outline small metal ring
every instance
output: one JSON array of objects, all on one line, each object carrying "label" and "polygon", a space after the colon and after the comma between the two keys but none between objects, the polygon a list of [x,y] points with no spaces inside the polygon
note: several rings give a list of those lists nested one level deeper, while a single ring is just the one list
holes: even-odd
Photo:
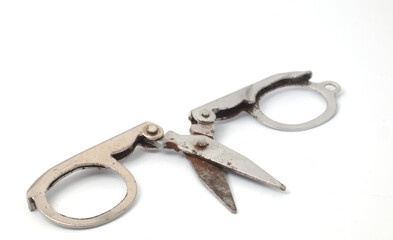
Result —
[{"label": "small metal ring", "polygon": [[320,83],[314,83],[310,82],[306,85],[302,85],[300,86],[308,87],[322,95],[326,99],[327,106],[325,110],[322,114],[315,118],[309,121],[303,123],[297,124],[287,124],[275,121],[269,118],[261,112],[258,103],[254,105],[254,107],[249,110],[250,114],[263,124],[274,129],[285,131],[298,131],[310,129],[318,126],[326,122],[332,118],[335,114],[337,110],[336,95],[341,89],[340,85],[335,82],[331,81],[327,81]]}]

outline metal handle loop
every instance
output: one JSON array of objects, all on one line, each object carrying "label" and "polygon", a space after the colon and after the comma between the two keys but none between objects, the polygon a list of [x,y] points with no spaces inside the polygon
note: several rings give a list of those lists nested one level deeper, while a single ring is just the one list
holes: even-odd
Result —
[{"label": "metal handle loop", "polygon": [[304,87],[308,87],[322,95],[326,101],[327,105],[326,109],[322,114],[315,118],[309,121],[303,123],[297,124],[287,124],[275,121],[271,119],[264,115],[260,109],[258,101],[254,106],[248,110],[249,114],[251,115],[263,124],[274,129],[286,131],[298,131],[310,129],[318,126],[326,122],[332,118],[335,114],[337,110],[336,95],[341,90],[340,85],[335,82],[330,81],[326,81],[321,83],[314,83],[310,82],[306,85],[298,85]]},{"label": "metal handle loop", "polygon": [[[46,217],[56,223],[65,227],[74,228],[88,228],[98,226],[108,222],[122,214],[133,201],[136,195],[137,186],[134,178],[129,171],[112,157],[108,157],[101,160],[99,164],[87,161],[79,164],[80,160],[84,158],[84,155],[79,155],[54,167],[38,180],[42,180],[33,185],[31,192],[35,193],[28,199],[30,203],[30,209],[33,210],[36,208]],[[111,209],[103,213],[93,217],[85,218],[75,218],[66,216],[53,209],[47,200],[46,194],[46,190],[48,190],[62,178],[72,173],[77,170],[86,168],[91,167],[109,168],[119,174],[124,180],[126,184],[127,193],[121,202]],[[57,178],[52,182],[46,180],[50,179],[46,176],[57,176]],[[63,170],[67,173],[62,174]],[[62,172],[58,171],[62,168]]]},{"label": "metal handle loop", "polygon": [[[125,211],[132,203],[136,195],[137,188],[135,180],[132,174],[122,164],[117,161],[131,153],[137,144],[146,141],[155,141],[163,136],[163,129],[155,124],[146,122],[87,150],[57,165],[49,170],[40,177],[36,181],[30,188],[27,193],[28,205],[31,211],[38,209],[45,217],[62,226],[72,228],[88,228],[98,226],[108,222],[114,219]],[[46,192],[59,181],[66,176],[79,169],[83,169],[89,167],[109,168],[117,173],[124,179],[127,189],[127,193],[121,202],[111,209],[103,213],[93,217],[87,218],[72,218],[59,213],[52,208],[48,202],[46,196]]]},{"label": "metal handle loop", "polygon": [[[295,72],[283,73],[274,75],[213,101],[191,111],[189,119],[194,123],[201,123],[201,126],[214,125],[214,121],[228,119],[233,117],[243,111],[247,112],[263,124],[274,129],[289,131],[297,131],[309,129],[315,127],[324,123],[330,119],[335,115],[337,107],[335,96],[340,90],[340,86],[336,82],[329,81],[318,83],[309,82],[312,76],[312,71],[305,71],[303,72]],[[324,97],[327,103],[327,108],[319,117],[307,122],[299,124],[286,124],[275,121],[269,118],[262,113],[259,107],[259,100],[267,93],[286,86],[297,86],[308,87],[316,91]],[[194,127],[193,131],[199,131],[203,134],[213,128],[199,130]]]}]

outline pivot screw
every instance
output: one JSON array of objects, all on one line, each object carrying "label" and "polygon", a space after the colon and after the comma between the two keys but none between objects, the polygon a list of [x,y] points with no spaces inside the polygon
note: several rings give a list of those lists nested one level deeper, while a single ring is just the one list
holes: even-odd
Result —
[{"label": "pivot screw", "polygon": [[153,125],[149,125],[146,130],[149,135],[153,136],[157,134],[158,130],[158,129],[157,127]]},{"label": "pivot screw", "polygon": [[207,118],[211,115],[210,114],[208,111],[205,110],[201,113],[202,117]]},{"label": "pivot screw", "polygon": [[206,148],[209,144],[205,141],[203,140],[201,140],[197,142],[195,146],[197,149],[202,150]]}]

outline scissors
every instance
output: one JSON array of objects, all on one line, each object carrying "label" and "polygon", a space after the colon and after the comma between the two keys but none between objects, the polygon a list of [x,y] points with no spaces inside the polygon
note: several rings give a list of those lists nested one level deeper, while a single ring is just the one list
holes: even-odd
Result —
[{"label": "scissors", "polygon": [[[51,168],[35,181],[27,192],[28,207],[32,211],[37,209],[50,220],[62,226],[72,228],[91,228],[107,223],[125,212],[135,199],[137,189],[135,179],[128,169],[123,166],[119,161],[132,153],[136,146],[140,146],[144,148],[164,150],[168,149],[183,153],[191,163],[202,182],[234,214],[237,210],[230,188],[226,179],[226,171],[230,171],[266,185],[285,191],[285,186],[249,159],[214,140],[215,122],[234,117],[243,111],[248,113],[262,124],[275,129],[286,131],[296,131],[309,129],[323,124],[334,116],[337,109],[336,96],[340,91],[340,87],[337,83],[330,81],[319,83],[309,82],[313,74],[309,71],[276,74],[195,109],[190,112],[189,118],[191,122],[190,135],[180,135],[171,131],[164,133],[163,128],[154,123],[146,122],[93,147]],[[84,169],[89,167],[106,168],[112,169],[122,177],[126,183],[127,193],[120,203],[113,208],[99,215],[88,218],[77,218],[69,217],[59,213],[51,207],[46,198],[46,192],[63,178],[77,170]],[[259,101],[266,93],[285,86],[300,86],[312,89],[320,94],[325,98],[327,106],[324,112],[313,120],[299,124],[286,124],[274,121],[263,114],[259,107]]]}]

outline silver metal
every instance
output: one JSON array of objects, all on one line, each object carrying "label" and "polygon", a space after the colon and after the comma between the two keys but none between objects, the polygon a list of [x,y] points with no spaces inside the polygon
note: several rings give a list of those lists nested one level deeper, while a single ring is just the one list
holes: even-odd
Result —
[{"label": "silver metal", "polygon": [[[293,72],[277,74],[260,81],[206,104],[191,111],[189,118],[192,122],[190,133],[194,135],[204,135],[213,138],[215,129],[215,121],[228,119],[234,117],[242,111],[246,111],[261,123],[272,128],[285,131],[296,131],[309,129],[325,123],[335,115],[337,107],[336,100],[336,94],[340,91],[340,87],[337,83],[329,81],[318,83],[313,83],[309,81],[312,75],[310,71]],[[301,86],[310,88],[323,96],[327,103],[327,109],[318,117],[305,123],[297,124],[286,124],[275,121],[265,116],[261,111],[259,105],[259,101],[266,93],[285,86]],[[230,188],[227,182],[223,168],[186,155],[190,162],[194,167],[200,179],[211,192],[232,212],[236,213],[236,206],[232,197]],[[281,190],[285,190],[284,186]]]},{"label": "silver metal", "polygon": [[[163,137],[163,131],[161,127],[152,123],[144,123],[121,134],[91,148],[55,166],[42,175],[30,188],[27,193],[28,205],[31,211],[37,209],[46,217],[56,223],[65,227],[76,228],[88,228],[98,226],[110,221],[123,213],[132,203],[136,195],[136,183],[134,178],[130,172],[117,161],[127,156],[137,145],[147,141],[153,141]],[[127,189],[127,193],[121,202],[109,211],[93,217],[87,218],[72,218],[59,213],[52,208],[48,202],[46,196],[46,192],[60,180],[66,176],[77,170],[83,169],[88,167],[109,168],[116,172],[124,179]],[[157,127],[157,134],[152,136],[146,131],[153,127]]]},{"label": "silver metal", "polygon": [[164,138],[166,148],[168,148],[183,152],[184,154],[197,157],[204,161],[207,161],[227,169],[245,177],[249,178],[258,182],[270,185],[274,187],[279,188],[284,191],[286,187],[250,160],[242,155],[230,149],[208,137],[201,135],[180,135],[170,131],[165,134]]},{"label": "silver metal", "polygon": [[157,129],[159,128],[153,125],[148,125],[150,126],[147,126],[146,130],[149,135],[153,136],[157,134],[159,129]]},{"label": "silver metal", "polygon": [[[152,123],[146,122],[121,134],[91,148],[61,163],[52,168],[42,175],[30,188],[27,193],[28,206],[31,211],[38,209],[45,217],[62,226],[72,228],[88,228],[98,226],[106,223],[114,219],[124,212],[132,203],[136,195],[137,186],[134,178],[130,172],[122,165],[117,161],[122,159],[131,153],[137,145],[149,148],[168,149],[182,152],[190,159],[211,163],[218,166],[223,167],[247,178],[285,190],[285,186],[271,176],[247,158],[206,136],[200,135],[180,135],[170,131],[164,135],[161,127]],[[48,202],[46,196],[46,192],[64,177],[78,170],[90,167],[110,168],[119,174],[125,181],[127,188],[127,193],[121,202],[109,211],[93,217],[87,218],[75,218],[63,215],[52,208]],[[230,190],[226,192],[227,187],[223,186],[215,184],[216,188],[218,185],[222,188],[214,191],[224,191],[221,194],[233,202],[229,207],[231,211],[235,212],[236,210]],[[222,173],[211,179],[223,178],[227,185],[225,175]],[[203,171],[216,168],[208,165],[203,167]]]},{"label": "silver metal", "polygon": [[[312,77],[311,71],[305,71],[303,72],[293,72],[277,74],[255,83],[195,109],[191,111],[189,118],[193,123],[202,125],[211,124],[218,120],[222,120],[234,117],[242,111],[246,111],[260,122],[266,126],[280,130],[289,131],[296,131],[309,129],[321,125],[330,119],[335,115],[337,107],[335,95],[340,91],[340,87],[337,83],[330,81],[319,83],[313,83],[308,80]],[[259,105],[259,101],[266,93],[285,86],[304,86],[316,91],[324,97],[327,103],[327,108],[321,115],[314,119],[304,123],[298,124],[286,124],[275,121],[265,116],[260,110]],[[333,87],[333,90],[328,90],[327,86]],[[202,132],[200,134],[206,134]]]},{"label": "silver metal", "polygon": [[[261,123],[267,126],[278,130],[287,131],[298,131],[310,129],[320,125],[326,122],[332,118],[336,113],[337,109],[336,98],[336,94],[340,92],[340,87],[337,83],[329,81],[319,83],[314,83],[310,82],[304,87],[308,87],[322,95],[326,101],[327,105],[326,109],[322,114],[315,118],[309,121],[303,123],[297,124],[289,124],[281,123],[271,119],[264,115],[260,109],[258,104],[255,104],[248,112]],[[329,89],[328,86],[332,86],[334,88]]]},{"label": "silver metal", "polygon": [[[114,219],[126,211],[135,199],[137,186],[134,177],[119,161],[131,153],[137,145],[145,148],[170,149],[183,153],[193,166],[199,177],[205,185],[231,212],[235,213],[237,209],[224,170],[230,171],[256,181],[285,191],[285,186],[257,165],[242,155],[213,140],[215,128],[215,121],[231,118],[243,111],[247,112],[263,124],[276,129],[290,131],[305,130],[319,125],[329,120],[336,112],[336,95],[340,90],[340,86],[334,82],[313,83],[308,80],[312,77],[310,71],[278,74],[265,79],[233,93],[209,103],[191,111],[189,118],[192,123],[190,130],[191,135],[180,135],[170,131],[165,134],[162,128],[154,123],[146,122],[89,149],[53,167],[36,180],[27,193],[28,206],[31,211],[37,209],[45,216],[61,226],[73,228],[88,228],[101,225]],[[46,199],[46,192],[63,178],[77,170],[84,169],[90,167],[109,168],[115,171],[124,179],[127,189],[127,193],[121,202],[110,210],[94,217],[86,218],[73,218],[59,213],[52,208]],[[311,88],[319,93],[326,99],[327,107],[324,113],[315,119],[305,123],[291,125],[277,122],[266,117],[259,109],[259,100],[268,92],[278,88],[291,85],[298,85]]]}]

